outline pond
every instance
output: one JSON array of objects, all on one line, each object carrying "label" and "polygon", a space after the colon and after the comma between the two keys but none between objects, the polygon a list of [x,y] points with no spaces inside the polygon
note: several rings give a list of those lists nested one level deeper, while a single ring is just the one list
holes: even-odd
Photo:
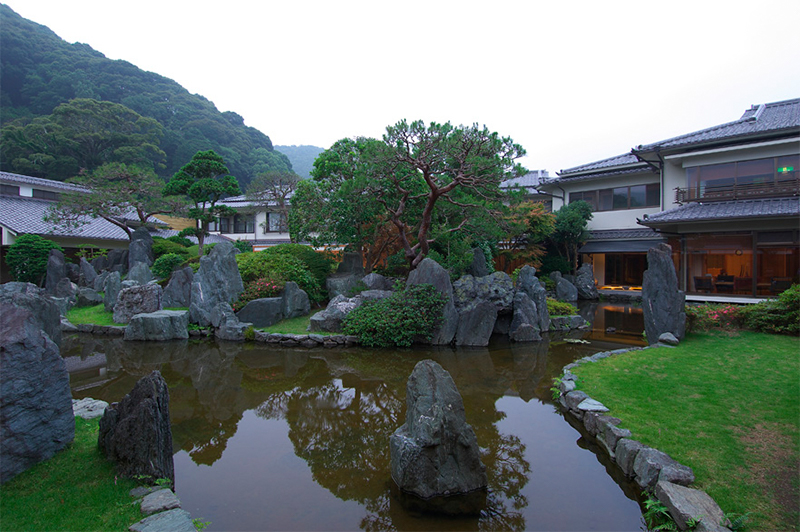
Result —
[{"label": "pond", "polygon": [[[140,377],[159,369],[169,385],[177,495],[191,515],[210,522],[209,530],[641,530],[639,488],[625,479],[594,443],[564,418],[553,403],[549,389],[562,367],[575,359],[625,345],[643,345],[641,311],[628,305],[592,305],[580,309],[593,323],[592,331],[574,331],[568,335],[550,335],[539,343],[494,342],[487,348],[417,348],[401,350],[354,348],[285,349],[258,344],[219,343],[207,340],[160,343],[134,343],[115,338],[74,335],[66,337],[62,349],[70,371],[73,396],[119,401]],[[405,383],[417,361],[433,358],[450,372],[464,400],[467,421],[473,426],[486,463],[489,482],[487,509],[479,517],[452,519],[420,514],[403,508],[390,476],[389,435],[405,421]]]}]

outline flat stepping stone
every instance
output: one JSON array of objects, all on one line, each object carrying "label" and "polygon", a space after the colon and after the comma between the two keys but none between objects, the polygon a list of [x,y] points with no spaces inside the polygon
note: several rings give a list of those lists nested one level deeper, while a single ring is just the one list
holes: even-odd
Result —
[{"label": "flat stepping stone", "polygon": [[181,509],[178,508],[152,515],[130,526],[128,531],[135,532],[197,532],[189,513]]},{"label": "flat stepping stone", "polygon": [[180,501],[174,493],[168,487],[148,494],[142,499],[141,506],[141,511],[143,515],[149,515],[181,507]]}]

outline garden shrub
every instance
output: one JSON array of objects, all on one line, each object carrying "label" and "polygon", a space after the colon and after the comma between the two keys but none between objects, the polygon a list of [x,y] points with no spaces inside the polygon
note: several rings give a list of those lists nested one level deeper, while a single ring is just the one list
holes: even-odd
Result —
[{"label": "garden shrub", "polygon": [[173,253],[168,253],[161,256],[155,260],[151,268],[151,272],[159,279],[168,279],[172,272],[186,261],[186,257]]},{"label": "garden shrub", "polygon": [[306,292],[312,302],[318,302],[323,300],[323,292],[317,280],[309,271],[301,260],[291,255],[282,253],[270,253],[266,251],[242,253],[236,255],[236,259],[243,282],[247,283],[263,278],[271,280],[279,284],[282,289],[286,282],[291,281],[297,283],[300,288]]},{"label": "garden shrub", "polygon": [[243,308],[247,303],[256,299],[275,297],[280,294],[286,282],[277,281],[267,278],[261,278],[245,283],[243,292],[239,296],[238,300],[232,304],[233,311],[237,312]]},{"label": "garden shrub", "polygon": [[55,248],[63,253],[63,248],[54,242],[33,234],[24,234],[17,237],[15,241],[7,250],[5,260],[15,280],[21,282],[29,282],[41,286],[45,278],[50,251]]},{"label": "garden shrub", "polygon": [[569,273],[573,270],[568,260],[555,252],[548,252],[542,259],[542,265],[539,273],[539,277],[548,278],[550,273],[557,271],[564,273]]},{"label": "garden shrub", "polygon": [[378,346],[383,347],[397,346],[408,347],[416,340],[430,340],[434,331],[442,322],[445,299],[431,284],[410,285],[395,292],[388,298],[377,300],[368,300],[348,314],[343,321],[343,330],[345,334],[358,336],[361,344],[370,347]]},{"label": "garden shrub", "polygon": [[315,278],[321,288],[325,288],[325,282],[327,278],[331,273],[336,262],[330,254],[326,252],[318,252],[309,246],[305,245],[290,243],[276,245],[261,252],[264,253],[269,253],[288,254],[301,260],[305,265],[308,270]]},{"label": "garden shrub", "polygon": [[233,242],[234,247],[242,253],[251,252],[253,251],[253,246],[251,242],[244,240],[237,240]]},{"label": "garden shrub", "polygon": [[794,284],[778,296],[777,300],[771,300],[741,308],[740,312],[742,321],[747,328],[762,332],[796,335],[800,335],[800,285]]},{"label": "garden shrub", "polygon": [[174,235],[167,238],[166,240],[179,244],[182,246],[187,248],[192,246],[193,242],[189,239],[185,237],[182,237],[178,235]]},{"label": "garden shrub", "polygon": [[740,327],[742,323],[742,311],[745,308],[730,304],[724,304],[706,303],[708,304],[691,305],[687,305],[685,309],[687,320],[686,325],[687,331],[706,331],[714,329],[727,330],[734,330]]},{"label": "garden shrub", "polygon": [[547,308],[550,316],[569,316],[578,314],[578,309],[573,305],[569,303],[556,300],[548,297],[547,300]]},{"label": "garden shrub", "polygon": [[189,249],[176,242],[159,237],[153,237],[153,242],[152,249],[155,260],[167,254],[175,254],[181,256],[185,260],[191,256]]}]

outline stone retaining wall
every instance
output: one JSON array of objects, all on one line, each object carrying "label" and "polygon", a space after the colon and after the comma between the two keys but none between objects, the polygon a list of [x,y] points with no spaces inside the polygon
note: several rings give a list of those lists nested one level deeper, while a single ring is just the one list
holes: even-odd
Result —
[{"label": "stone retaining wall", "polygon": [[558,401],[564,411],[581,422],[586,430],[617,465],[626,477],[633,479],[640,487],[651,493],[666,506],[680,530],[687,530],[692,520],[699,521],[694,531],[718,532],[729,531],[722,523],[730,524],[719,507],[705,492],[687,487],[695,480],[692,469],[675,461],[669,455],[633,439],[631,430],[618,428],[622,420],[605,414],[610,410],[583,392],[576,389],[576,376],[570,371],[581,364],[591,363],[617,354],[646,349],[667,347],[659,345],[644,347],[628,348],[598,353],[578,360],[564,367],[560,380]]}]

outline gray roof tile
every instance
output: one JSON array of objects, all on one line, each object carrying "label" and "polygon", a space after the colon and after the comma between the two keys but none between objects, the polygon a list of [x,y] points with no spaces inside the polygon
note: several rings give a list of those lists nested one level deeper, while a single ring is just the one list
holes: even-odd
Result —
[{"label": "gray roof tile", "polygon": [[0,172],[0,182],[50,189],[62,190],[68,192],[89,192],[89,189],[80,185],[39,178],[4,172]]},{"label": "gray roof tile", "polygon": [[758,218],[800,216],[800,198],[777,198],[773,199],[762,199],[704,203],[689,203],[673,209],[650,215],[642,222],[646,225],[668,223],[680,223],[700,221]]}]

